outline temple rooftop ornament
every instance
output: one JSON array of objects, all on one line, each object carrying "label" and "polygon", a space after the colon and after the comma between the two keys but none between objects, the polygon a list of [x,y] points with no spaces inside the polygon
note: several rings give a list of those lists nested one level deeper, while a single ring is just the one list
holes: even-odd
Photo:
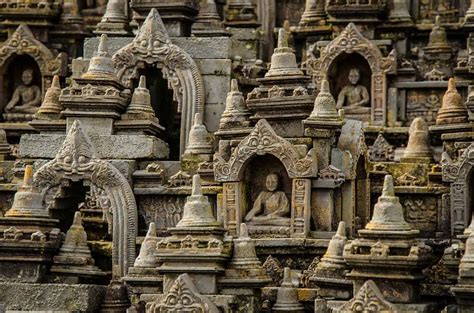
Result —
[{"label": "temple rooftop ornament", "polygon": [[142,243],[139,254],[137,258],[134,263],[134,267],[138,267],[151,268],[157,267],[158,263],[155,254],[156,247],[158,240],[156,233],[156,227],[154,222],[151,222],[148,231],[144,240]]},{"label": "temple rooftop ornament", "polygon": [[420,117],[416,117],[412,122],[409,131],[409,136],[408,143],[403,155],[400,160],[401,162],[408,163],[430,163],[433,161],[432,154],[430,146],[430,136],[428,126],[424,119]]},{"label": "temple rooftop ornament", "polygon": [[61,276],[68,276],[76,282],[78,283],[77,278],[89,278],[87,279],[105,277],[106,274],[94,265],[95,262],[91,255],[91,252],[87,243],[87,235],[82,224],[81,212],[77,211],[75,213],[73,222],[66,234],[65,239],[59,251],[58,255],[54,257],[53,261],[54,263],[50,271]]},{"label": "temple rooftop ornament", "polygon": [[321,88],[314,102],[314,108],[310,115],[307,119],[302,122],[305,124],[318,124],[321,128],[325,128],[326,125],[329,128],[336,128],[340,127],[344,124],[343,117],[343,111],[338,111],[336,108],[336,103],[334,98],[330,92],[329,83],[327,80],[321,80]]},{"label": "temple rooftop ornament", "polygon": [[438,111],[436,121],[436,125],[467,123],[468,121],[468,114],[467,110],[462,101],[461,96],[457,90],[454,78],[450,78],[448,82],[448,88],[445,94],[444,94],[441,108]]},{"label": "temple rooftop ornament", "polygon": [[447,35],[444,27],[441,26],[441,17],[438,15],[435,20],[435,23],[429,36],[429,41],[427,45],[424,50],[425,57],[429,60],[449,60],[451,57],[452,49],[447,38]]},{"label": "temple rooftop ornament", "polygon": [[393,3],[393,7],[390,11],[389,16],[389,21],[393,23],[407,23],[412,24],[413,22],[410,14],[408,9],[407,2],[404,0],[394,0]]},{"label": "temple rooftop ornament", "polygon": [[352,282],[346,278],[346,275],[349,270],[343,256],[344,247],[347,241],[346,232],[346,222],[340,221],[336,233],[330,240],[327,250],[314,270],[314,274],[309,279],[310,283],[319,288],[319,295],[325,297],[341,298],[345,297],[347,300],[352,293]]},{"label": "temple rooftop ornament", "polygon": [[210,136],[203,122],[201,113],[196,113],[194,117],[194,123],[190,131],[189,136],[189,140],[185,150],[185,154],[212,154],[212,145]]},{"label": "temple rooftop ornament", "polygon": [[192,27],[192,32],[195,36],[200,37],[206,37],[229,36],[231,35],[224,27],[222,20],[217,11],[215,0],[200,0],[200,9],[195,22]]},{"label": "temple rooftop ornament", "polygon": [[183,215],[181,220],[177,223],[176,228],[197,228],[216,227],[220,227],[220,223],[217,221],[212,212],[212,209],[207,196],[204,196],[202,192],[201,181],[201,177],[197,174],[193,176],[192,185],[192,191],[191,195],[187,197],[185,205],[183,211]]},{"label": "temple rooftop ornament", "polygon": [[61,88],[58,75],[55,75],[51,85],[46,92],[43,102],[38,110],[35,114],[35,118],[42,119],[58,119],[59,115],[63,108],[59,100],[59,97],[61,92]]},{"label": "temple rooftop ornament", "polygon": [[233,252],[231,260],[225,271],[225,276],[220,279],[220,283],[224,284],[230,288],[235,287],[240,287],[245,286],[249,288],[261,288],[271,282],[271,278],[267,274],[260,261],[257,256],[254,240],[249,237],[248,230],[245,223],[241,223],[240,228],[239,237],[233,240]]},{"label": "temple rooftop ornament", "polygon": [[109,0],[107,3],[106,10],[101,20],[97,25],[96,29],[93,33],[100,34],[105,34],[110,35],[115,37],[120,36],[131,36],[129,21],[125,11],[126,1],[122,0]]},{"label": "temple rooftop ornament", "polygon": [[5,214],[5,217],[26,218],[49,218],[49,214],[47,210],[43,204],[43,196],[38,188],[33,185],[33,169],[31,165],[26,165],[25,171],[22,185],[18,187],[18,189],[15,194],[12,206]]},{"label": "temple rooftop ornament", "polygon": [[112,80],[117,81],[117,76],[115,72],[114,65],[110,54],[108,48],[108,36],[102,33],[99,43],[97,51],[94,55],[90,60],[88,69],[87,69],[86,73],[82,74],[81,79],[93,79],[95,80],[100,79]]},{"label": "temple rooftop ornament", "polygon": [[292,48],[288,47],[288,36],[284,28],[280,28],[278,32],[278,43],[277,48],[274,49],[274,52],[271,58],[271,65],[269,71],[265,74],[265,78],[285,77],[298,76],[304,76],[303,72],[298,68],[296,61],[296,57]]},{"label": "temple rooftop ornament", "polygon": [[395,197],[393,177],[390,175],[386,175],[384,180],[382,193],[374,207],[372,218],[363,230],[359,230],[359,234],[362,236],[367,236],[372,237],[381,235],[390,237],[393,236],[412,236],[418,234],[419,230],[413,230],[409,224],[405,220],[402,207],[397,196]]},{"label": "temple rooftop ornament", "polygon": [[248,127],[250,123],[249,120],[250,113],[247,108],[243,94],[239,89],[237,79],[232,79],[230,91],[227,93],[225,109],[221,116],[219,126],[219,131],[226,130],[230,130],[238,128]]},{"label": "temple rooftop ornament", "polygon": [[326,24],[325,18],[326,20],[327,16],[325,9],[325,2],[327,1],[321,0],[306,0],[305,6],[305,10],[303,14],[299,23],[299,27],[315,27]]},{"label": "temple rooftop ornament", "polygon": [[275,304],[272,308],[272,312],[290,312],[303,313],[304,309],[303,305],[299,302],[297,290],[293,284],[291,274],[291,270],[289,267],[285,267],[283,281],[277,292],[277,299]]}]

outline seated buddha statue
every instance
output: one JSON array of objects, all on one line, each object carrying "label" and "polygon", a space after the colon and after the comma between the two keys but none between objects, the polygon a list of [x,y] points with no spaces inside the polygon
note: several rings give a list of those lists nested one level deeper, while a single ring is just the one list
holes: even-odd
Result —
[{"label": "seated buddha statue", "polygon": [[252,208],[245,217],[246,222],[252,225],[263,225],[286,226],[290,226],[290,219],[288,216],[290,212],[290,208],[288,199],[285,193],[277,190],[278,186],[278,174],[269,174],[266,178],[265,184],[267,191],[261,191],[254,203]]},{"label": "seated buddha statue", "polygon": [[33,70],[29,69],[25,69],[22,74],[22,82],[15,90],[11,99],[8,103],[5,108],[5,113],[13,113],[34,114],[39,109],[41,102],[41,91],[39,87],[32,84],[33,78]]},{"label": "seated buddha statue", "polygon": [[369,94],[367,88],[364,86],[359,84],[360,76],[360,72],[358,68],[354,68],[350,70],[348,77],[350,84],[345,86],[340,92],[338,96],[336,108],[339,109],[344,108],[344,113],[351,114],[366,114],[370,113],[370,107],[366,107],[369,103]]}]

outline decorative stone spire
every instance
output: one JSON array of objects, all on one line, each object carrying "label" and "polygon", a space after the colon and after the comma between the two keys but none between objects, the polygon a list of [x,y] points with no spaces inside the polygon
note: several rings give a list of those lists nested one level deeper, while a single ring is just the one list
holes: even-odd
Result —
[{"label": "decorative stone spire", "polygon": [[77,1],[78,0],[64,0],[62,7],[62,12],[60,20],[60,24],[65,25],[72,26],[76,28],[81,28],[84,24],[84,20],[79,11],[79,7]]},{"label": "decorative stone spire", "polygon": [[125,11],[126,1],[122,0],[109,0],[107,4],[105,13],[101,20],[101,22],[97,24],[97,27],[94,33],[99,34],[106,34],[116,36],[126,36],[131,35],[128,18]]},{"label": "decorative stone spire", "polygon": [[469,8],[466,13],[464,18],[465,22],[464,26],[470,25],[470,26],[474,24],[474,0],[471,0],[471,3]]},{"label": "decorative stone spire", "polygon": [[296,61],[296,57],[294,53],[292,48],[288,47],[288,39],[287,34],[284,28],[280,28],[278,34],[278,44],[276,49],[275,47],[271,60],[271,65],[269,70],[264,77],[287,76],[303,76],[303,72],[298,68]]},{"label": "decorative stone spire", "polygon": [[194,117],[194,123],[190,131],[188,144],[185,150],[185,154],[212,154],[212,146],[209,134],[202,120],[202,116],[200,113],[196,113]]},{"label": "decorative stone spire", "polygon": [[461,96],[457,91],[454,78],[450,78],[448,84],[448,88],[446,92],[443,97],[442,105],[437,114],[436,124],[439,125],[449,124],[468,123],[468,113],[466,108],[462,102]]},{"label": "decorative stone spire", "polygon": [[4,129],[0,129],[0,160],[4,160],[9,156],[11,152],[11,148],[9,144],[8,145],[7,137],[6,133]]},{"label": "decorative stone spire", "polygon": [[474,232],[471,232],[466,242],[465,247],[465,252],[460,262],[459,267],[459,279],[461,284],[467,284],[474,285]]},{"label": "decorative stone spire", "polygon": [[316,98],[314,104],[314,108],[310,115],[306,121],[315,121],[322,122],[335,123],[342,124],[343,120],[338,112],[336,108],[336,103],[334,98],[330,92],[329,83],[327,80],[322,80],[321,85],[321,89]]},{"label": "decorative stone spire", "polygon": [[430,32],[428,45],[425,48],[425,53],[451,53],[451,48],[449,43],[447,39],[447,35],[444,27],[441,26],[441,20],[440,16],[436,16],[435,23],[433,28],[431,32]]},{"label": "decorative stone spire", "polygon": [[134,89],[130,105],[128,106],[126,111],[127,119],[146,119],[158,121],[155,115],[154,109],[151,105],[150,91],[146,87],[146,77],[142,75],[140,78],[138,87]]},{"label": "decorative stone spire", "polygon": [[331,262],[343,262],[343,258],[342,256],[344,247],[347,240],[346,233],[346,226],[344,221],[341,221],[338,226],[337,232],[332,238],[329,243],[328,248],[326,252],[321,260],[323,262],[326,260],[331,260]]},{"label": "decorative stone spire", "polygon": [[410,225],[405,221],[402,207],[397,196],[395,196],[393,178],[391,175],[386,175],[384,181],[382,193],[374,207],[373,215],[371,221],[366,225],[365,229],[358,232],[362,235],[370,232],[385,233],[394,233],[392,234],[411,232],[418,232],[411,229]]},{"label": "decorative stone spire", "polygon": [[417,163],[421,162],[428,163],[432,161],[432,153],[430,147],[430,140],[428,126],[425,120],[420,117],[418,117],[413,120],[409,130],[409,137],[407,146],[401,159],[401,162],[412,163]]},{"label": "decorative stone spire", "polygon": [[153,268],[159,265],[156,258],[155,253],[158,240],[156,233],[155,223],[151,221],[148,231],[144,240],[142,243],[139,254],[134,263],[134,267],[140,267]]},{"label": "decorative stone spire", "polygon": [[108,36],[102,33],[99,43],[97,52],[95,52],[93,57],[91,58],[87,72],[83,74],[81,78],[88,79],[107,79],[118,80],[114,69],[114,65],[108,50]]},{"label": "decorative stone spire", "polygon": [[200,176],[196,174],[193,176],[192,187],[192,192],[191,196],[188,196],[183,210],[183,215],[181,219],[176,226],[176,228],[201,227],[219,227],[220,223],[217,221],[213,215],[212,209],[207,196],[202,195],[201,180]]},{"label": "decorative stone spire", "polygon": [[272,309],[272,312],[304,312],[304,309],[302,305],[299,301],[297,291],[292,282],[291,271],[289,267],[284,267],[284,276],[283,281],[281,285],[278,289],[276,302]]},{"label": "decorative stone spire", "polygon": [[126,285],[122,281],[118,280],[112,280],[107,287],[106,293],[103,301],[100,308],[100,312],[106,313],[111,312],[125,312],[129,309],[131,304],[128,296],[127,289]]},{"label": "decorative stone spire", "polygon": [[392,22],[412,22],[412,19],[410,14],[408,10],[407,1],[405,0],[394,0],[393,4],[393,8],[390,12],[389,16],[389,20]]},{"label": "decorative stone spire", "polygon": [[33,186],[33,169],[31,165],[26,165],[25,171],[22,185],[18,187],[18,189],[14,196],[14,200],[12,206],[10,210],[6,212],[5,216],[8,217],[39,218],[49,218],[48,211],[44,208],[42,203],[43,197],[39,189]]},{"label": "decorative stone spire", "polygon": [[248,118],[250,114],[245,103],[245,100],[242,92],[239,91],[238,83],[236,79],[231,79],[231,86],[230,90],[227,95],[226,102],[225,111],[222,113],[219,126],[219,129],[227,129],[237,127],[245,127],[249,125],[249,121]]},{"label": "decorative stone spire", "polygon": [[60,113],[63,109],[63,108],[59,100],[59,98],[61,91],[61,87],[59,81],[59,76],[55,75],[52,80],[52,84],[47,90],[45,95],[44,100],[41,106],[35,115],[36,118],[41,118],[44,116],[49,116],[58,118]]},{"label": "decorative stone spire", "polygon": [[54,257],[54,264],[51,270],[52,272],[65,274],[92,275],[106,275],[94,265],[94,259],[92,258],[90,250],[87,244],[87,235],[82,224],[81,212],[75,212],[73,223],[67,232],[63,243],[57,256]]},{"label": "decorative stone spire", "polygon": [[227,36],[231,35],[225,30],[222,20],[217,11],[215,0],[201,0],[199,12],[196,18],[196,22],[193,24],[192,29],[193,34],[197,36],[209,37],[214,36]]},{"label": "decorative stone spire", "polygon": [[326,14],[325,7],[325,2],[327,1],[321,0],[306,0],[305,10],[301,18],[299,25],[302,27],[308,27],[322,25],[325,23]]}]

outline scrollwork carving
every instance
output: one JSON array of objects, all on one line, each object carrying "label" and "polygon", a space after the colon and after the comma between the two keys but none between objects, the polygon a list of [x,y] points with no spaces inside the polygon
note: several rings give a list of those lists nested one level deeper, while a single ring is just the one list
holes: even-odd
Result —
[{"label": "scrollwork carving", "polygon": [[271,154],[280,160],[285,167],[290,178],[303,177],[313,177],[317,175],[317,166],[316,157],[311,149],[306,157],[301,157],[293,145],[283,138],[277,135],[265,119],[261,119],[257,123],[251,133],[240,142],[238,146],[234,149],[228,161],[226,161],[218,152],[214,156],[214,167],[215,179],[222,182],[239,181],[245,164],[253,157],[257,155]]}]

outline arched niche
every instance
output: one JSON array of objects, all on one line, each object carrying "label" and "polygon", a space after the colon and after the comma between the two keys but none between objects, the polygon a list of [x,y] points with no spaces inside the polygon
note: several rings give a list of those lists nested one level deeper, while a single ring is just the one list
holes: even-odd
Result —
[{"label": "arched niche", "polygon": [[[42,81],[41,72],[36,62],[33,58],[28,55],[18,55],[14,54],[5,62],[4,67],[1,68],[2,96],[1,110],[3,110],[6,105],[11,98],[15,90],[22,82],[22,75],[24,70],[29,69],[33,70],[33,80],[31,84],[37,86],[42,90]],[[7,77],[7,79],[3,78]]]},{"label": "arched niche", "polygon": [[354,68],[358,69],[360,72],[360,77],[359,84],[367,88],[370,95],[371,89],[371,79],[372,73],[369,64],[363,56],[356,52],[350,54],[343,52],[336,58],[329,68],[327,77],[330,84],[330,89],[332,94],[337,101],[338,96],[343,87],[350,84],[348,78],[350,70]]},{"label": "arched niche", "polygon": [[265,154],[263,155],[255,156],[248,162],[246,167],[244,170],[243,181],[246,188],[246,197],[248,200],[248,206],[245,212],[243,212],[244,216],[251,209],[253,204],[261,191],[267,190],[266,189],[265,183],[267,175],[272,174],[277,174],[279,179],[279,186],[277,190],[284,191],[288,199],[291,199],[292,182],[282,162],[274,156],[269,154]]},{"label": "arched niche", "polygon": [[137,209],[133,192],[129,183],[122,173],[110,163],[97,158],[94,146],[81,128],[80,122],[76,120],[71,127],[65,140],[54,159],[40,167],[34,175],[34,184],[43,190],[44,195],[48,193],[51,189],[82,181],[87,186],[100,188],[109,202],[110,209],[112,213],[110,217],[112,238],[112,275],[117,278],[126,275],[128,271],[128,267],[132,266],[135,259],[135,247],[137,220]]},{"label": "arched niche", "polygon": [[450,189],[451,223],[451,231],[453,235],[462,234],[465,228],[471,223],[474,211],[474,200],[473,196],[474,182],[474,142],[470,146],[465,149],[457,163],[453,163],[450,159],[445,161],[442,167],[443,180],[451,183]]},{"label": "arched niche", "polygon": [[[244,215],[248,210],[249,206],[248,202],[253,203],[256,194],[264,190],[265,177],[263,172],[251,190],[246,191],[248,175],[255,176],[251,169],[260,166],[264,172],[277,169],[283,174],[280,178],[283,189],[287,194],[289,180],[291,183],[291,193],[288,199],[290,203],[291,214],[289,226],[268,227],[264,226],[257,232],[262,232],[263,236],[294,237],[305,237],[309,234],[311,186],[311,177],[317,177],[318,173],[317,163],[317,157],[313,149],[309,150],[305,155],[288,141],[277,135],[270,125],[265,119],[261,119],[257,123],[251,133],[240,142],[233,150],[229,157],[222,150],[214,155],[214,176],[216,181],[223,182],[223,203],[222,208],[224,224],[230,235],[238,235],[239,229],[238,225],[243,221]],[[254,231],[249,226],[249,232]]]},{"label": "arched niche", "polygon": [[196,64],[190,55],[178,46],[172,44],[165,27],[156,9],[152,9],[132,42],[119,50],[114,54],[113,59],[119,78],[125,85],[131,87],[133,84],[133,80],[139,77],[140,69],[145,65],[155,67],[160,69],[164,78],[168,81],[168,87],[173,90],[173,98],[177,103],[177,111],[180,115],[180,154],[184,152],[195,113],[204,113],[204,104],[205,100],[204,85],[200,72]]},{"label": "arched niche", "polygon": [[[0,69],[7,69],[17,57],[23,58],[30,57],[26,60],[34,60],[35,65],[39,70],[41,82],[40,86],[43,96],[46,89],[50,86],[54,75],[66,76],[67,58],[65,54],[61,53],[56,56],[44,45],[38,41],[30,30],[25,24],[21,24],[11,36],[4,42],[0,46]],[[10,81],[12,72],[8,72],[0,76],[0,86],[2,86],[2,92],[4,91],[5,78],[7,74]],[[2,93],[1,98],[3,99],[2,107],[8,100],[6,95]]]},{"label": "arched niche", "polygon": [[172,160],[179,160],[180,154],[180,119],[181,115],[178,111],[178,102],[173,97],[173,90],[169,88],[169,82],[164,77],[161,69],[155,66],[143,64],[143,67],[138,70],[139,76],[133,79],[133,86],[137,88],[139,81],[138,77],[142,75],[146,77],[146,86],[150,93],[151,104],[160,123],[165,129],[162,139],[167,142],[170,150],[169,159]]},{"label": "arched niche", "polygon": [[396,50],[394,50],[386,57],[383,56],[379,48],[372,42],[368,39],[364,37],[353,23],[349,23],[343,31],[321,51],[319,59],[311,59],[307,61],[309,71],[313,76],[316,86],[320,86],[322,80],[327,79],[331,67],[341,54],[351,54],[356,53],[363,57],[369,65],[371,72],[370,82],[371,124],[376,125],[385,125],[386,121],[387,76],[387,74],[396,72]]}]

